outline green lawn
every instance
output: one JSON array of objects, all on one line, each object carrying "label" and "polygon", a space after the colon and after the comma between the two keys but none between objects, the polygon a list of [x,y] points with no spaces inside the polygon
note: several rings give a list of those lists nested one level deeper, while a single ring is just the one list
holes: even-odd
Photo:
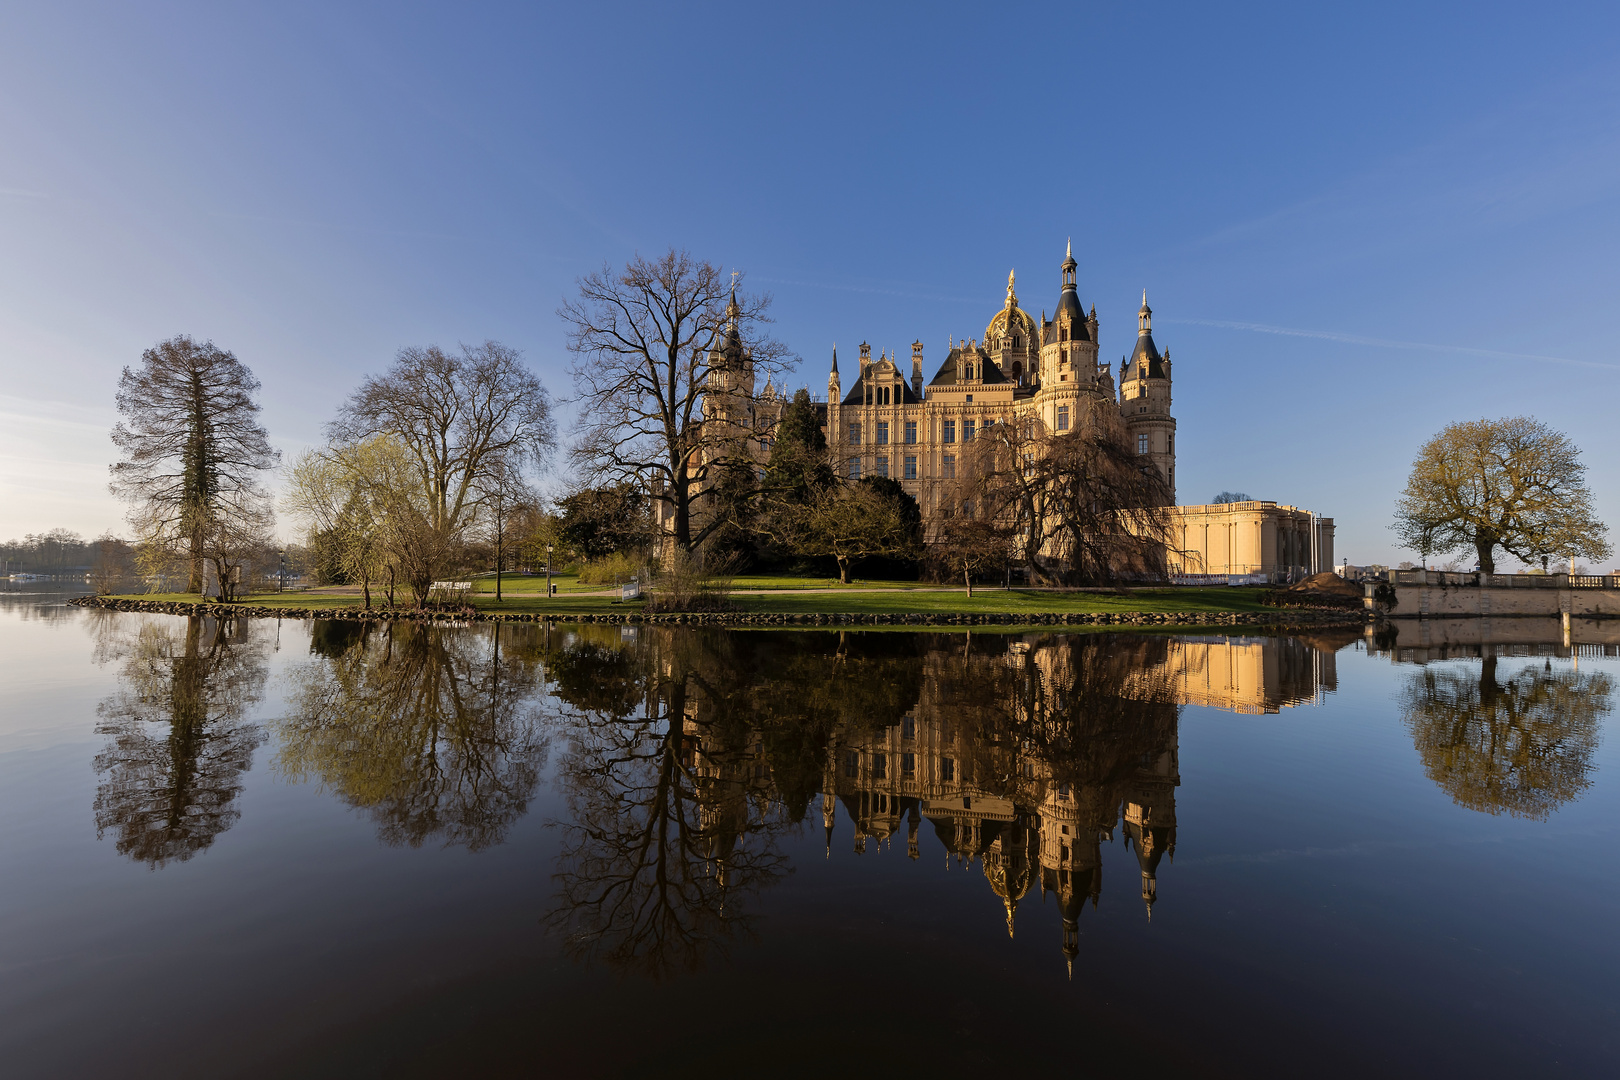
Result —
[{"label": "green lawn", "polygon": [[[503,573],[501,584],[503,597],[508,594],[544,596],[547,580],[544,575],[532,576],[519,576]],[[596,591],[612,586],[590,585],[580,584],[576,574],[554,574],[550,580],[560,594]],[[474,595],[488,594],[493,597],[495,589],[495,578],[492,574],[478,576],[472,579]]]},{"label": "green lawn", "polygon": [[[1238,587],[1136,589],[1123,594],[1100,592],[1060,593],[979,587],[970,601],[964,591],[923,591],[914,584],[911,589],[897,588],[874,592],[849,591],[844,589],[733,596],[735,610],[746,613],[819,614],[986,614],[1235,612],[1267,610],[1258,601],[1261,589]],[[619,603],[613,596],[563,595],[549,600],[543,595],[543,577],[540,589],[513,593],[497,605],[492,594],[478,593],[472,600],[478,609],[493,612],[551,614],[557,615],[623,613],[643,610],[642,602]],[[289,607],[321,610],[361,606],[354,597],[270,593],[245,597],[242,603],[266,607]],[[196,602],[196,594],[129,595],[123,599]],[[374,591],[374,604],[381,606],[381,596]]]}]

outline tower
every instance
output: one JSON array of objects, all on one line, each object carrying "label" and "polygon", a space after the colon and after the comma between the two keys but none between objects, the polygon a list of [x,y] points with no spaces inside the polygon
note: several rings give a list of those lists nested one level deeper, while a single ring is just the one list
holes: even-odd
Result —
[{"label": "tower", "polygon": [[1175,436],[1176,422],[1172,415],[1171,368],[1168,352],[1161,356],[1152,337],[1152,311],[1147,302],[1145,289],[1139,313],[1139,334],[1135,347],[1122,364],[1119,392],[1119,407],[1128,431],[1132,448],[1149,463],[1157,467],[1169,488],[1169,505],[1175,503]]},{"label": "tower", "polygon": [[1053,317],[1042,324],[1038,376],[1032,380],[1040,390],[1039,419],[1048,432],[1059,435],[1078,427],[1083,411],[1080,395],[1098,392],[1098,379],[1096,365],[1097,348],[1094,317],[1089,321],[1077,295],[1077,263],[1073,256],[1071,241],[1061,268],[1061,292]]},{"label": "tower", "polygon": [[923,344],[919,340],[912,343],[912,373],[911,377],[913,392],[920,401],[923,395]]}]

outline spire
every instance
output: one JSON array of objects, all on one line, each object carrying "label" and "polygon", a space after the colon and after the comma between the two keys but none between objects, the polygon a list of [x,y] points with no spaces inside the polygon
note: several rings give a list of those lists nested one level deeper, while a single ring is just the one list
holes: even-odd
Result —
[{"label": "spire", "polygon": [[1152,313],[1151,309],[1148,305],[1146,297],[1146,291],[1144,288],[1142,306],[1139,312],[1139,336],[1150,334],[1151,328],[1151,319]]},{"label": "spire", "polygon": [[831,373],[835,375],[838,373],[838,369],[836,348],[836,344],[834,344],[832,354]]},{"label": "spire", "polygon": [[1008,281],[1005,307],[1009,310],[1017,306],[1017,299],[1015,291],[1015,271],[1010,270]]},{"label": "spire", "polygon": [[1072,255],[1072,239],[1066,251],[1066,257],[1062,265],[1063,277],[1063,284],[1066,289],[1075,285],[1075,272],[1078,266]]}]

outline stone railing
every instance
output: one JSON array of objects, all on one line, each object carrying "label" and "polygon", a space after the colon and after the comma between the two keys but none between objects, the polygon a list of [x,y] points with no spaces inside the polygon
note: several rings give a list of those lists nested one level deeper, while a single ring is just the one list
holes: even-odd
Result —
[{"label": "stone railing", "polygon": [[1479,572],[1420,570],[1389,570],[1390,583],[1394,585],[1423,585],[1445,587],[1475,587],[1543,589],[1590,588],[1620,588],[1620,575],[1516,574],[1487,574]]}]

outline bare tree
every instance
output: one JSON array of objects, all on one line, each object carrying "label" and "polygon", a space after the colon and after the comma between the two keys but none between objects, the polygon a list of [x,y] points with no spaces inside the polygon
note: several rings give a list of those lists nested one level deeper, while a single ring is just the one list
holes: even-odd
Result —
[{"label": "bare tree", "polygon": [[504,460],[496,463],[477,484],[485,535],[494,547],[495,567],[495,600],[502,601],[502,574],[509,545],[508,541],[514,517],[538,506],[538,495],[526,482],[518,469]]},{"label": "bare tree", "polygon": [[1596,518],[1579,450],[1566,436],[1529,417],[1450,423],[1420,449],[1392,525],[1405,547],[1424,553],[1474,549],[1482,572],[1494,572],[1497,547],[1528,564],[1545,555],[1601,559],[1610,555],[1605,526]]},{"label": "bare tree", "polygon": [[569,347],[575,358],[571,369],[579,411],[573,458],[591,485],[634,483],[648,486],[667,512],[674,545],[688,551],[725,523],[723,516],[695,527],[692,505],[722,468],[752,463],[749,442],[767,436],[775,418],[758,410],[753,381],[761,375],[780,370],[790,353],[783,345],[758,333],[771,303],[771,296],[738,294],[734,280],[729,292],[719,267],[673,250],[653,261],[635,256],[619,274],[606,267],[579,279],[579,298],[565,302],[558,313],[569,326]]},{"label": "bare tree", "polygon": [[239,528],[245,518],[266,513],[266,497],[259,475],[280,461],[257,417],[259,407],[253,399],[261,384],[235,356],[209,342],[199,344],[183,334],[144,351],[139,369],[124,368],[116,403],[123,417],[111,434],[124,459],[112,465],[111,491],[131,504],[130,519],[145,544],[183,550],[190,562],[187,591],[201,591],[205,551],[211,530]]},{"label": "bare tree", "polygon": [[1037,580],[1059,572],[1073,581],[1102,583],[1164,577],[1173,543],[1169,489],[1160,473],[1131,449],[1124,424],[1104,400],[1098,399],[1079,412],[1074,430],[1053,435],[1034,420],[992,425],[961,456],[957,482],[948,492],[946,503],[951,512],[995,526],[978,530],[1018,552]]},{"label": "bare tree", "polygon": [[961,571],[968,597],[973,597],[973,576],[994,568],[1005,568],[1012,559],[1013,549],[1011,532],[1002,522],[970,517],[965,514],[954,514],[938,528],[936,539],[929,549],[932,559],[944,568],[947,577]]},{"label": "bare tree", "polygon": [[[491,340],[453,356],[436,347],[402,349],[392,369],[382,376],[367,378],[329,427],[328,459],[352,471],[361,470],[353,479],[386,514],[388,533],[398,567],[422,604],[435,575],[477,519],[489,479],[499,471],[546,465],[556,441],[548,393],[514,350]],[[387,447],[389,455],[355,452],[362,446]]]}]

